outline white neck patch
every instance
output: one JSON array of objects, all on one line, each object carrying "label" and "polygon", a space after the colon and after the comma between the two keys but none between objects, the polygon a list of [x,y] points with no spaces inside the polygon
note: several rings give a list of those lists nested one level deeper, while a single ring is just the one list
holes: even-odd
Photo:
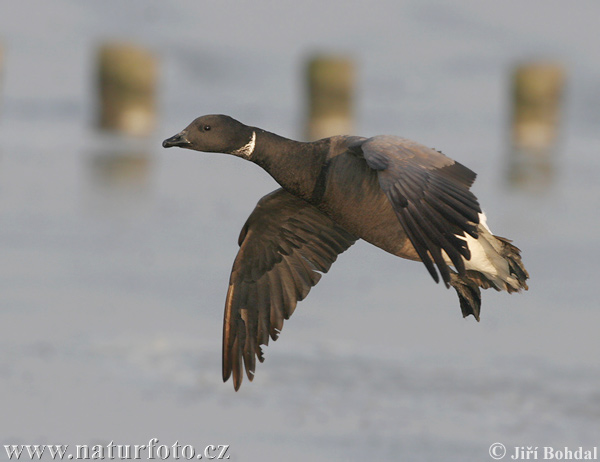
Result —
[{"label": "white neck patch", "polygon": [[245,145],[233,151],[232,154],[241,156],[246,158],[249,159],[253,153],[255,148],[256,136],[255,131],[253,131],[250,141]]}]

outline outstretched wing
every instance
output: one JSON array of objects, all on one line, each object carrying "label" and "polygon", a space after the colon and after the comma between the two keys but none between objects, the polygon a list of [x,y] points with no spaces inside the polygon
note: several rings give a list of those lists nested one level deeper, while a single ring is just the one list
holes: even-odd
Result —
[{"label": "outstretched wing", "polygon": [[380,186],[390,201],[401,224],[419,256],[436,282],[440,281],[434,265],[436,265],[446,286],[450,284],[450,274],[444,252],[460,274],[464,274],[465,269],[463,258],[470,259],[470,252],[464,237],[466,233],[477,239],[477,227],[481,210],[477,199],[469,190],[477,175],[466,167],[439,152],[407,139],[390,136],[377,136],[360,143],[360,148],[368,165],[377,172]]},{"label": "outstretched wing", "polygon": [[264,360],[260,345],[267,345],[270,338],[276,340],[283,326],[283,321],[291,316],[298,301],[304,299],[310,290],[329,269],[338,256],[358,239],[339,226],[313,206],[282,189],[278,189],[261,199],[243,227],[239,239],[240,249],[234,262],[229,284],[224,316],[222,373],[224,382],[233,374],[234,389],[239,389],[243,377],[242,360],[249,380],[253,378],[257,356],[260,361]]}]

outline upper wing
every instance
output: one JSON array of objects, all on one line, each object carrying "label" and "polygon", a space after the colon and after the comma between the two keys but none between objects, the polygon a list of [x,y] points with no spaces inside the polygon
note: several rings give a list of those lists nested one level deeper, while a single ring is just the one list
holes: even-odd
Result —
[{"label": "upper wing", "polygon": [[249,380],[253,378],[257,356],[262,363],[264,359],[260,345],[267,345],[270,337],[275,341],[283,326],[283,320],[289,318],[295,309],[297,301],[304,299],[310,290],[328,270],[339,254],[353,244],[357,238],[346,231],[313,206],[280,188],[262,198],[248,219],[241,232],[239,240],[240,249],[233,265],[225,307],[223,339],[223,380],[227,381],[233,371],[234,388],[239,389],[243,377],[242,358]]},{"label": "upper wing", "polygon": [[477,239],[478,215],[481,211],[478,201],[469,189],[477,175],[469,169],[439,152],[407,139],[389,136],[376,136],[359,144],[367,164],[377,172],[380,186],[390,201],[401,224],[419,256],[436,282],[440,281],[434,266],[435,262],[446,286],[449,287],[450,275],[443,253],[448,256],[459,273],[464,274],[465,270],[463,258],[470,259],[470,253],[465,238],[465,232]]}]

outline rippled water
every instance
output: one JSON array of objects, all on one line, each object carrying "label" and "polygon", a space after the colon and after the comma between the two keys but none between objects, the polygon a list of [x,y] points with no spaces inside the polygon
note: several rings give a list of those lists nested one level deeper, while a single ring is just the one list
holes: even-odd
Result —
[{"label": "rippled water", "polygon": [[[600,424],[599,313],[596,286],[599,259],[600,139],[600,67],[596,21],[600,14],[598,2],[504,2],[494,5],[482,2],[304,2],[294,5],[278,2],[205,3],[148,1],[120,3],[63,1],[1,4],[0,39],[4,50],[0,107],[0,420],[0,444],[146,444],[153,436],[165,444],[230,444],[231,460],[489,460],[488,447],[496,441],[512,446],[597,446]],[[277,186],[261,169],[231,157],[161,149],[159,143],[202,113],[226,112],[248,123],[297,139],[303,135],[303,62],[314,50],[353,54],[359,70],[357,133],[366,136],[383,133],[402,135],[443,150],[480,174],[474,188],[496,233],[515,239],[532,277],[529,292],[519,295],[484,292],[481,323],[462,319],[455,294],[433,283],[422,265],[400,260],[361,242],[343,255],[286,324],[280,339],[269,347],[252,385],[246,381],[239,393],[219,380],[222,309],[239,230],[258,199]],[[564,62],[569,75],[556,180],[546,192],[509,191],[504,181],[509,80],[513,64],[536,56]],[[128,140],[95,131],[94,71],[96,46],[112,39],[130,40],[154,50],[161,62],[160,125],[148,140]]]}]

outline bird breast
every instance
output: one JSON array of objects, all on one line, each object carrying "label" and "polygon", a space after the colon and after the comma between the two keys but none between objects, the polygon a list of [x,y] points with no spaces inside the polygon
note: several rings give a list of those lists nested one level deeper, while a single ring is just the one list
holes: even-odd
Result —
[{"label": "bird breast", "polygon": [[405,233],[387,197],[380,188],[377,173],[369,167],[364,159],[346,151],[327,159],[327,176],[324,182],[324,189],[319,201],[313,202],[321,211],[329,216],[337,223],[356,236],[394,255],[414,260],[419,260],[417,254]]}]

